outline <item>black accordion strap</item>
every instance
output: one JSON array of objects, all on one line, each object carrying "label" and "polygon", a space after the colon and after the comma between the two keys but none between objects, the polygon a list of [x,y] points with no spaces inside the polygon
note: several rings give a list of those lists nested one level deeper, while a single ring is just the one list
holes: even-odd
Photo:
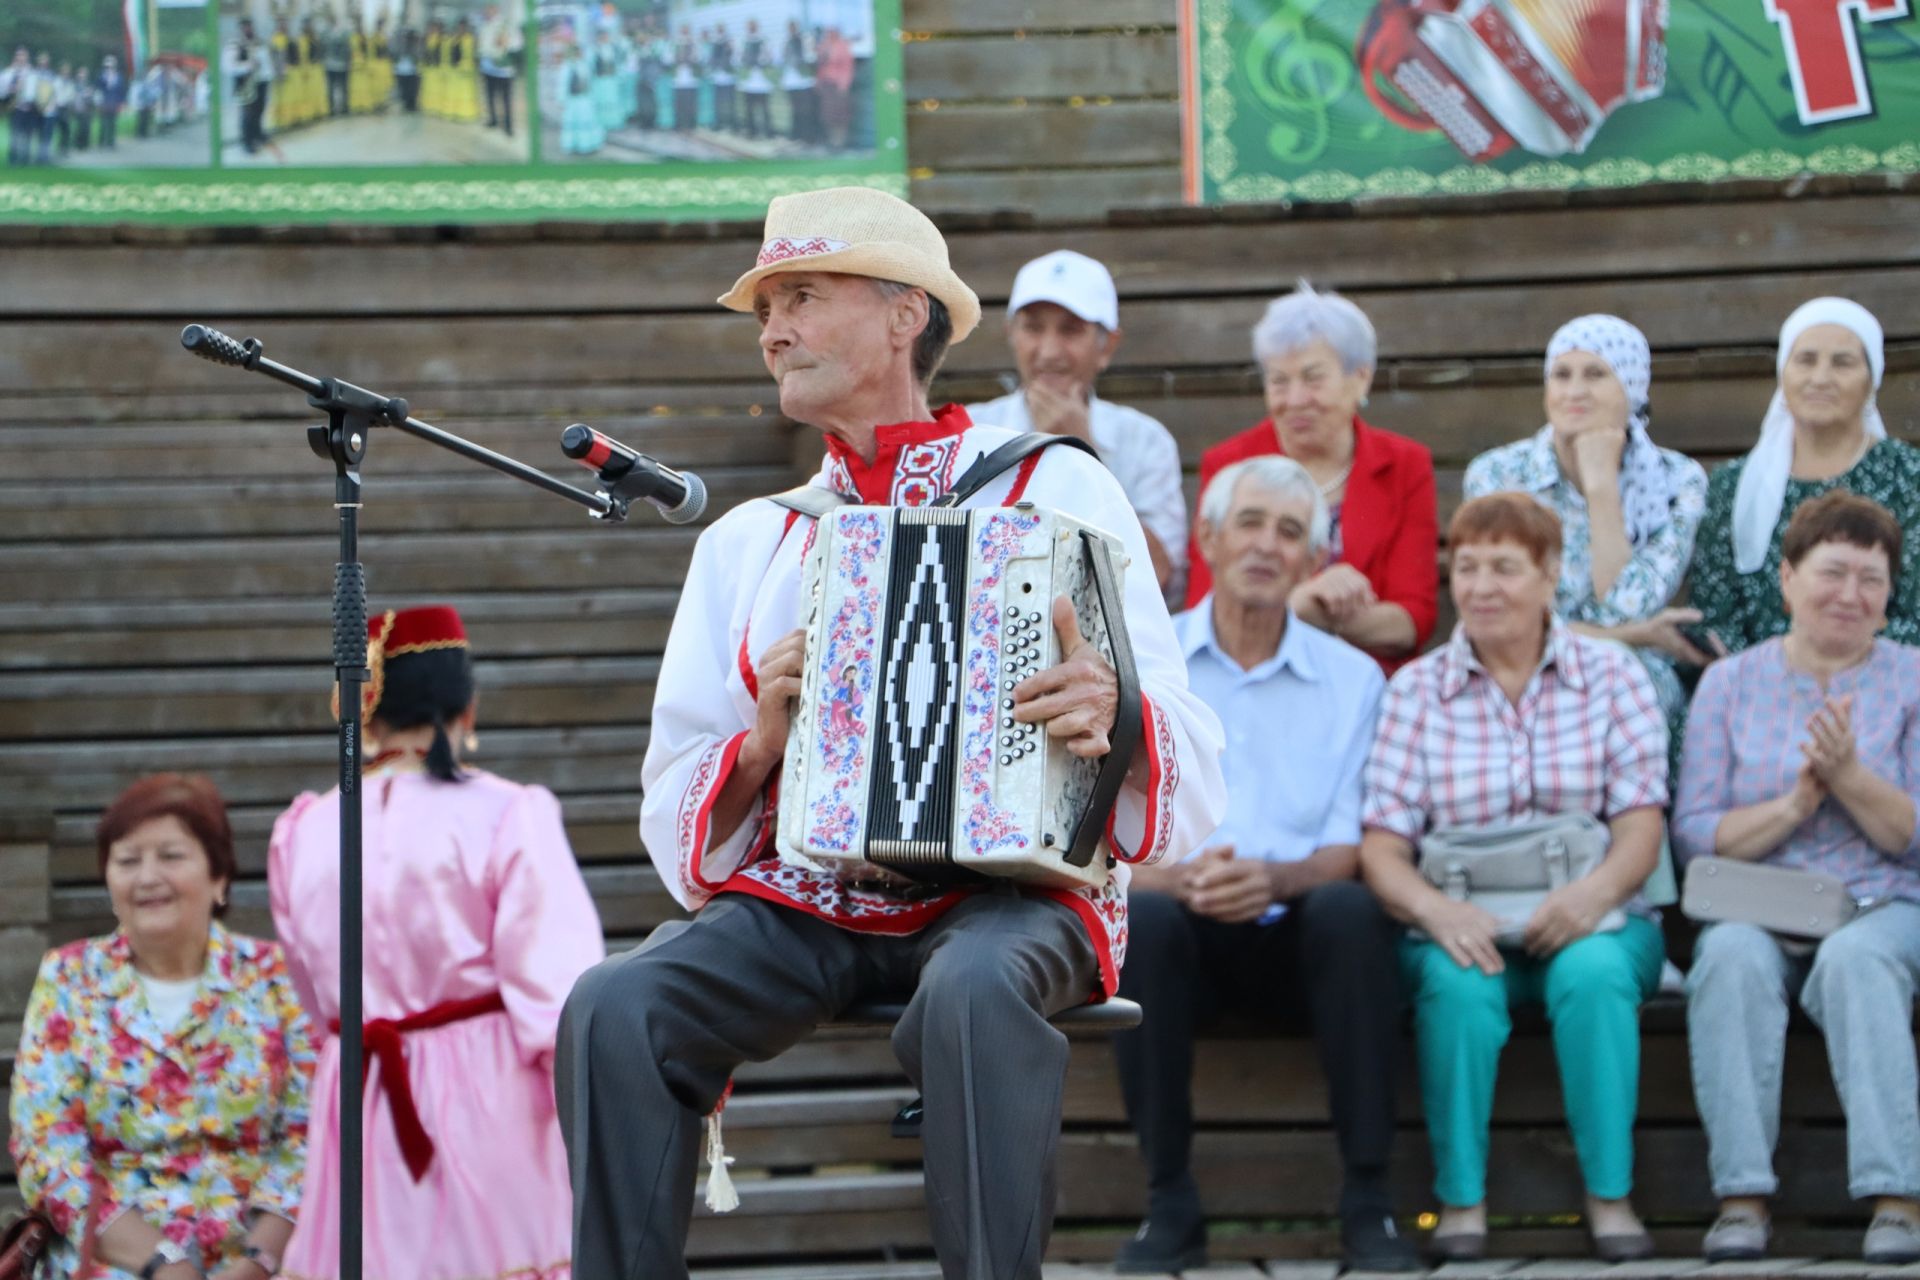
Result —
[{"label": "black accordion strap", "polygon": [[1104,616],[1118,685],[1118,705],[1113,728],[1109,735],[1110,749],[1100,764],[1086,813],[1082,817],[1064,861],[1080,868],[1089,865],[1105,832],[1108,817],[1123,786],[1143,734],[1142,699],[1135,660],[1126,628],[1123,599],[1108,544],[1091,530],[1081,530],[1080,537],[1100,608]]},{"label": "black accordion strap", "polygon": [[805,485],[770,496],[770,500],[782,507],[813,519],[818,520],[838,507],[847,504],[848,500],[835,491],[812,485]]},{"label": "black accordion strap", "polygon": [[1003,473],[1018,466],[1033,455],[1050,446],[1063,445],[1077,448],[1098,459],[1098,454],[1090,444],[1077,438],[1030,431],[977,458],[962,474],[951,490],[934,501],[931,505],[949,507],[957,506],[976,494]]}]

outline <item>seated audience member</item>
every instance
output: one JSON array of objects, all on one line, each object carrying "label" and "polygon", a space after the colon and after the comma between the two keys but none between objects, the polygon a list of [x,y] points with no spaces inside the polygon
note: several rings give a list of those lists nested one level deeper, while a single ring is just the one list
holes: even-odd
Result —
[{"label": "seated audience member", "polygon": [[[1828,297],[1807,302],[1791,314],[1782,328],[1776,359],[1778,383],[1755,447],[1745,456],[1716,468],[1710,480],[1707,508],[1696,542],[1691,597],[1726,650],[1738,652],[1788,631],[1788,622],[1779,588],[1782,533],[1800,504],[1838,487],[1880,502],[1904,528],[1920,525],[1920,448],[1889,438],[1874,397],[1886,369],[1881,326],[1869,312],[1850,300]],[[1920,575],[1909,575],[1889,603],[1885,638],[1907,644],[1920,644]]]},{"label": "seated audience member", "polygon": [[1674,818],[1674,842],[1683,859],[1711,855],[1832,874],[1856,900],[1875,904],[1807,952],[1753,925],[1723,921],[1702,930],[1688,981],[1689,1042],[1696,1099],[1708,1136],[1711,1180],[1723,1210],[1704,1240],[1705,1255],[1713,1261],[1762,1257],[1769,1239],[1767,1200],[1779,1186],[1772,1168],[1790,1002],[1795,997],[1824,1035],[1846,1120],[1850,1195],[1876,1204],[1862,1250],[1868,1262],[1920,1262],[1920,1074],[1909,1029],[1920,976],[1920,852],[1914,795],[1920,791],[1920,651],[1879,637],[1901,570],[1902,529],[1885,508],[1857,495],[1835,490],[1799,505],[1782,539],[1779,581],[1790,629],[1708,669],[1692,702]]},{"label": "seated audience member", "polygon": [[1530,494],[1557,514],[1562,524],[1563,546],[1553,612],[1579,632],[1628,643],[1645,663],[1670,721],[1684,708],[1685,695],[1673,664],[1706,665],[1715,656],[1695,650],[1678,628],[1701,620],[1697,610],[1666,607],[1682,585],[1705,504],[1707,477],[1701,465],[1677,451],[1656,447],[1649,434],[1650,349],[1639,329],[1611,315],[1589,315],[1567,323],[1555,334],[1546,351],[1545,411],[1549,422],[1529,438],[1482,453],[1466,469],[1463,494],[1468,500],[1505,489]]},{"label": "seated audience member", "polygon": [[1115,1265],[1121,1271],[1161,1273],[1205,1265],[1205,1223],[1189,1160],[1193,1131],[1191,1084],[1196,1026],[1225,1006],[1268,1015],[1307,1015],[1317,1032],[1346,1173],[1340,1205],[1346,1263],[1361,1270],[1416,1269],[1418,1258],[1394,1228],[1388,1179],[1401,1002],[1393,948],[1397,931],[1356,876],[1362,777],[1384,680],[1376,663],[1354,647],[1291,618],[1287,597],[1325,561],[1328,517],[1317,486],[1296,461],[1269,456],[1233,464],[1214,477],[1200,502],[1199,545],[1214,582],[1212,593],[1175,621],[1194,692],[1219,715],[1226,732],[1229,805],[1225,823],[1185,862],[1140,868],[1130,886],[1130,951],[1119,989],[1151,1011],[1140,1029],[1115,1036],[1124,1098],[1148,1168],[1151,1213]]},{"label": "seated audience member", "polygon": [[1137,410],[1098,398],[1093,387],[1121,344],[1116,287],[1107,269],[1100,262],[1070,250],[1059,250],[1027,263],[1016,276],[1008,306],[1007,333],[1020,381],[1019,389],[996,400],[968,407],[970,416],[980,424],[1074,436],[1092,444],[1122,488],[1142,522],[1158,583],[1169,595],[1186,568],[1187,518],[1178,450],[1172,435],[1159,421]]},{"label": "seated audience member", "polygon": [[[474,750],[475,690],[469,645],[458,613],[443,606],[384,612],[369,619],[371,683],[362,691],[367,759],[363,795],[366,1044],[382,1067],[361,1101],[365,1127],[365,1252],[369,1280],[445,1280],[567,1273],[572,1204],[553,1091],[553,1056],[561,1007],[577,976],[604,957],[601,926],[567,841],[558,804],[548,791],[461,765],[461,743]],[[340,988],[338,793],[300,795],[273,828],[268,867],[274,919],[302,999],[337,1032]],[[296,1232],[287,1254],[288,1273],[312,1280],[339,1277],[339,1040],[333,1035],[320,1051],[306,1227]],[[394,1052],[379,1056],[383,1036]]]},{"label": "seated audience member", "polygon": [[[1303,282],[1295,292],[1273,302],[1253,332],[1253,351],[1263,375],[1268,419],[1206,451],[1199,480],[1203,489],[1220,469],[1244,458],[1279,453],[1298,461],[1313,478],[1331,512],[1330,564],[1294,589],[1291,604],[1295,616],[1376,656],[1388,671],[1418,650],[1435,626],[1437,607],[1437,524],[1435,483],[1430,451],[1409,439],[1368,425],[1358,414],[1368,395],[1377,356],[1373,325],[1357,306],[1336,294],[1317,292]],[[1187,599],[1191,607],[1212,585],[1195,552]]]},{"label": "seated audience member", "polygon": [[[1530,497],[1506,492],[1466,502],[1450,521],[1451,591],[1461,620],[1448,644],[1404,667],[1389,683],[1365,777],[1363,872],[1389,912],[1420,931],[1401,946],[1404,977],[1415,1014],[1421,1086],[1442,1209],[1431,1246],[1440,1259],[1478,1258],[1486,1246],[1485,1176],[1496,1069],[1515,1003],[1542,1003],[1550,1020],[1567,1113],[1586,1188],[1587,1225],[1596,1255],[1609,1262],[1648,1256],[1653,1246],[1629,1203],[1639,1068],[1639,1005],[1656,990],[1664,956],[1658,919],[1639,896],[1660,855],[1667,788],[1666,729],[1647,670],[1623,646],[1578,635],[1550,611],[1560,576],[1560,528],[1553,514]],[[1610,846],[1596,869],[1548,893],[1527,920],[1506,925],[1471,896],[1457,900],[1428,881],[1416,865],[1423,843],[1441,829],[1496,829],[1517,821],[1585,813],[1607,824]]]},{"label": "seated audience member", "polygon": [[313,1052],[307,1023],[278,944],[229,932],[217,920],[226,911],[235,862],[229,819],[219,793],[204,777],[158,774],[134,782],[104,813],[96,834],[99,863],[119,928],[109,936],[70,943],[46,956],[31,997],[11,1086],[11,1148],[23,1197],[62,1230],[42,1278],[108,1274],[150,1280],[263,1280],[276,1274],[300,1204]]}]

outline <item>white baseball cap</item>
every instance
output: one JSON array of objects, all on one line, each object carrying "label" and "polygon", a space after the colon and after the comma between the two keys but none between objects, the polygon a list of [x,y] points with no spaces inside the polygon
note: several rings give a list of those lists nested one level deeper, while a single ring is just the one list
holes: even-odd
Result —
[{"label": "white baseball cap", "polygon": [[1034,302],[1052,302],[1087,321],[1117,332],[1119,328],[1117,294],[1112,277],[1103,264],[1082,254],[1069,250],[1058,250],[1028,262],[1017,274],[1008,304],[1009,317]]}]

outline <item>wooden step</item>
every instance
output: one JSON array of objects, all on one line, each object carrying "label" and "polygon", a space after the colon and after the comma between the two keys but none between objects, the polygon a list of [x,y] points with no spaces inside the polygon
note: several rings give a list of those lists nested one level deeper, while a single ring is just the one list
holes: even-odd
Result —
[{"label": "wooden step", "polygon": [[[324,733],[337,723],[329,705],[334,671],[324,660],[301,665],[158,670],[0,672],[0,739],[74,740],[91,737],[202,736],[226,734]],[[478,660],[473,669],[487,727],[520,728],[644,723],[653,703],[659,659],[629,656]]]},{"label": "wooden step", "polygon": [[[57,667],[87,669],[331,661],[331,601],[324,593],[295,599],[151,600],[132,610],[115,601],[0,604],[0,671]],[[663,649],[678,597],[677,586],[652,588],[440,594],[432,599],[459,609],[476,653],[484,659],[657,652]],[[375,594],[369,609],[409,605],[421,601]]]}]

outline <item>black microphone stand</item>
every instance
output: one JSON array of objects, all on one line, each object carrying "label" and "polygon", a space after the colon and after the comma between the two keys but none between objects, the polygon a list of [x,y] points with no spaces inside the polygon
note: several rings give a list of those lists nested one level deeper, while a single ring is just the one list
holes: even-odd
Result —
[{"label": "black microphone stand", "polygon": [[629,502],[605,476],[609,491],[590,492],[562,483],[529,466],[411,417],[406,400],[386,397],[335,378],[316,378],[263,357],[258,339],[240,341],[197,323],[182,330],[181,345],[202,358],[264,374],[304,392],[308,404],[327,413],[327,423],[306,430],[312,452],[333,462],[340,537],[332,603],[333,659],[339,691],[338,754],[341,888],[340,1093],[341,1189],[340,1244],[341,1280],[361,1280],[363,1223],[363,1135],[362,932],[361,688],[368,679],[366,575],[358,557],[358,516],[363,504],[361,472],[374,426],[391,426],[586,507],[594,517],[617,524],[625,519]]}]

